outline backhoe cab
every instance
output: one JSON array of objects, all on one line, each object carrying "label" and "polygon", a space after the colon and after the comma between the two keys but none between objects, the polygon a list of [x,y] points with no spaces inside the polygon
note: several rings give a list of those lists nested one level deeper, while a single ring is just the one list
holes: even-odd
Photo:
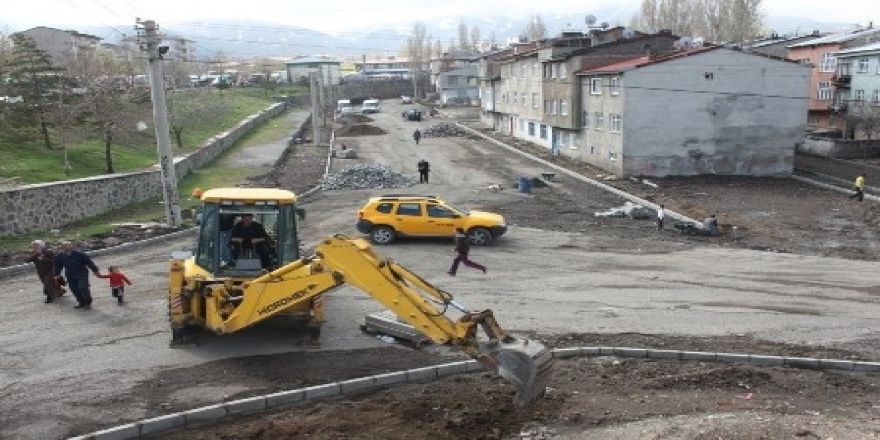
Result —
[{"label": "backhoe cab", "polygon": [[[338,235],[324,239],[315,249],[314,255],[300,257],[296,233],[297,210],[293,193],[275,189],[239,188],[222,188],[206,191],[201,196],[203,203],[200,231],[196,255],[188,258],[172,258],[169,275],[169,310],[173,343],[182,341],[186,327],[204,328],[219,334],[233,333],[279,315],[290,315],[304,323],[317,335],[323,316],[322,295],[346,283],[364,292],[435,343],[454,346],[511,382],[516,390],[515,403],[522,405],[543,394],[552,359],[551,353],[540,343],[508,334],[499,326],[490,310],[470,310],[445,292],[394,261],[378,255],[366,240]],[[258,251],[253,240],[258,235],[265,245]],[[265,232],[254,233],[253,222],[260,223]],[[245,234],[237,224],[247,226],[250,232]],[[235,238],[250,238],[251,244]]]}]

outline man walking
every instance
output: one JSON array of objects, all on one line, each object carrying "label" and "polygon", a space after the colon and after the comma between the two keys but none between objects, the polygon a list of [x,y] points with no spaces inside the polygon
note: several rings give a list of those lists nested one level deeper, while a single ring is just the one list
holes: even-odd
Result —
[{"label": "man walking", "polygon": [[64,241],[61,246],[62,252],[56,255],[55,266],[54,270],[56,279],[58,279],[63,271],[70,289],[79,304],[73,308],[82,309],[90,309],[92,301],[89,285],[89,270],[97,276],[99,275],[99,269],[89,257],[84,253],[73,248],[73,244],[69,241]]},{"label": "man walking", "polygon": [[425,184],[429,183],[429,178],[430,166],[429,162],[422,158],[418,163],[417,168],[419,173],[420,183],[425,183]]},{"label": "man walking", "polygon": [[467,236],[462,228],[456,228],[455,239],[455,251],[458,253],[448,273],[451,277],[456,275],[457,270],[459,263],[463,263],[466,266],[481,270],[484,274],[488,271],[486,267],[469,260],[468,256],[470,245]]},{"label": "man walking", "polygon": [[657,217],[656,221],[657,225],[657,229],[658,231],[663,230],[664,221],[665,217],[665,207],[662,203],[657,211]]},{"label": "man walking", "polygon": [[421,138],[421,132],[417,129],[416,129],[413,134],[413,139],[414,139],[416,144],[418,145]]},{"label": "man walking", "polygon": [[849,197],[850,199],[855,198],[860,202],[862,202],[864,198],[864,189],[866,173],[862,173],[855,179],[854,186],[855,193]]}]

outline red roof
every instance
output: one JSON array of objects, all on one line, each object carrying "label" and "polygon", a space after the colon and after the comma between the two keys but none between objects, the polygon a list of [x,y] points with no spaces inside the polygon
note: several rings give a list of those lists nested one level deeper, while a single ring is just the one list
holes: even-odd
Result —
[{"label": "red roof", "polygon": [[619,61],[601,66],[575,72],[576,75],[586,75],[599,74],[618,73],[644,66],[651,65],[671,60],[685,57],[701,53],[720,48],[722,46],[706,46],[695,48],[678,51],[673,53],[652,58],[646,54],[642,56],[623,61]]}]

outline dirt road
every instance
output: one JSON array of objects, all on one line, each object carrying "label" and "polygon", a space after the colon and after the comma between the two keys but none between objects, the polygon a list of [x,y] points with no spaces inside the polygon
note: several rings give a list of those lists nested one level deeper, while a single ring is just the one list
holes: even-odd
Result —
[{"label": "dirt road", "polygon": [[[400,120],[401,107],[387,101],[373,122],[389,134],[345,138],[362,160],[380,162],[415,175],[416,163],[422,156],[432,163],[432,183],[405,190],[440,194],[456,204],[503,211],[514,226],[494,247],[474,249],[472,258],[490,267],[488,275],[466,271],[452,279],[444,274],[452,255],[449,242],[404,240],[379,250],[450,292],[470,308],[492,308],[505,328],[543,335],[625,333],[710,336],[706,344],[741,333],[751,341],[773,341],[782,344],[837,348],[862,359],[880,358],[876,317],[880,312],[880,288],[872,262],[733,249],[712,241],[686,239],[668,231],[657,233],[649,221],[595,218],[591,213],[623,203],[618,198],[564,178],[528,197],[509,190],[496,193],[484,189],[488,184],[512,182],[517,176],[542,171],[532,163],[506,154],[490,144],[466,138],[428,138],[416,147],[410,136],[416,126],[429,126]],[[302,336],[270,324],[225,337],[203,335],[199,347],[170,350],[165,301],[166,259],[170,252],[192,245],[182,241],[99,259],[98,265],[120,264],[135,282],[126,307],[117,307],[97,281],[95,308],[90,312],[74,311],[70,300],[43,305],[33,275],[4,280],[0,320],[0,437],[30,439],[58,438],[153,415],[302,384],[424,364],[448,356],[436,351],[412,352],[361,334],[356,328],[366,314],[381,307],[354,289],[342,288],[326,298],[327,320],[319,342],[309,346]],[[329,191],[305,203],[307,219],[300,234],[310,244],[331,233],[354,233],[355,212],[368,196],[386,191]],[[548,401],[545,416],[497,419],[506,409],[507,396],[497,381],[477,375],[425,387],[424,401],[431,401],[454,386],[473,387],[489,420],[499,420],[501,435],[513,432],[529,421],[552,424],[550,411],[562,403]],[[650,419],[660,414],[700,414],[694,410],[632,409],[620,401],[609,411],[623,411],[606,422],[609,429],[623,422]],[[695,399],[714,387],[712,378],[727,375],[704,367],[683,391],[678,388],[668,399]],[[712,406],[722,395],[729,400],[731,387],[718,394],[711,393],[698,404],[711,414],[733,414],[734,425],[745,423],[748,407]],[[610,399],[615,383],[632,379],[626,375],[610,375],[603,394],[597,394],[590,417]],[[313,420],[334,415],[343,407],[362,415],[367,403],[313,410]],[[813,375],[770,390],[785,395],[797,394]],[[563,383],[577,383],[576,370],[594,378],[597,367],[574,364]],[[436,411],[470,410],[462,401],[439,399]],[[397,408],[408,406],[420,387],[402,393]],[[641,400],[643,382],[636,382],[626,399]],[[689,372],[664,365],[657,373],[688,376]],[[748,342],[741,351],[768,350],[767,346]],[[414,420],[424,413],[417,406],[405,420]],[[787,374],[772,372],[764,383]],[[771,414],[782,414],[778,406],[768,405]],[[850,389],[869,385],[853,382]]]}]

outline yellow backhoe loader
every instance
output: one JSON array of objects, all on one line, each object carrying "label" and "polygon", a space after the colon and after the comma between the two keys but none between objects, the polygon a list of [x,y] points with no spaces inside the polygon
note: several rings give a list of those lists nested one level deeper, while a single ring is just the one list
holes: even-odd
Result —
[{"label": "yellow backhoe loader", "polygon": [[[346,283],[362,290],[437,344],[449,344],[463,351],[512,383],[517,391],[515,402],[523,406],[543,393],[551,364],[551,354],[541,343],[509,335],[499,326],[490,310],[472,311],[454,299],[452,295],[436,287],[397,263],[376,254],[366,240],[338,235],[322,240],[311,256],[301,256],[296,232],[298,211],[294,194],[285,190],[250,188],[218,188],[201,193],[200,233],[194,257],[172,256],[169,280],[169,306],[173,343],[183,341],[188,327],[203,328],[219,334],[237,332],[272,317],[287,315],[300,320],[317,335],[323,315],[322,295]],[[242,233],[243,229],[254,231],[256,222],[266,234]],[[478,339],[478,327],[486,335]]]}]

